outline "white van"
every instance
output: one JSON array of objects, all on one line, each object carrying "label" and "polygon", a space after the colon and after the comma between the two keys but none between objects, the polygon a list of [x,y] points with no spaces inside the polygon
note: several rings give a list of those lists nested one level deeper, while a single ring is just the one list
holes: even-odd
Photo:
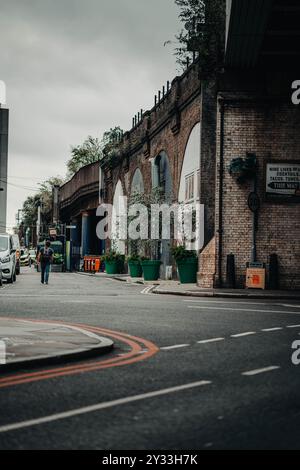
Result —
[{"label": "white van", "polygon": [[13,241],[12,236],[8,234],[0,234],[0,251],[1,265],[2,275],[3,279],[7,280],[8,283],[13,283],[16,279],[16,252]]}]

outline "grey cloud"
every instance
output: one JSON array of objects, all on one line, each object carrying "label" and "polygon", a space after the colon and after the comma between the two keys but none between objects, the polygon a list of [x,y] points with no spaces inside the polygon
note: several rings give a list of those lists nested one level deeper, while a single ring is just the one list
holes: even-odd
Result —
[{"label": "grey cloud", "polygon": [[[89,134],[99,136],[107,129],[115,125],[120,125],[126,129],[130,128],[132,116],[141,108],[146,109],[152,106],[154,94],[162,84],[176,74],[176,65],[171,49],[162,47],[165,40],[172,39],[179,28],[178,13],[173,0],[16,0],[6,1],[0,0],[1,11],[0,22],[1,47],[0,51],[1,79],[7,83],[7,104],[11,111],[10,128],[10,153],[9,172],[14,178],[22,172],[22,176],[30,178],[34,169],[34,176],[42,180],[54,174],[65,174],[65,163],[69,157],[70,146],[78,144]],[[14,222],[14,214],[24,199],[24,191],[15,189],[9,192],[9,226]],[[13,178],[11,182],[18,184],[19,180]]]}]

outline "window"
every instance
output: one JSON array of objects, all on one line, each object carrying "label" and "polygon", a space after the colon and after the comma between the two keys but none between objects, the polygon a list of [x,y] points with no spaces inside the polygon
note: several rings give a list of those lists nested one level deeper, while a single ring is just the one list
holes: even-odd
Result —
[{"label": "window", "polygon": [[166,188],[166,164],[164,159],[160,154],[156,159],[155,164],[157,168],[157,173],[158,185],[162,190],[164,192]]},{"label": "window", "polygon": [[185,177],[185,198],[186,202],[190,201],[194,199],[194,173],[193,173]]}]

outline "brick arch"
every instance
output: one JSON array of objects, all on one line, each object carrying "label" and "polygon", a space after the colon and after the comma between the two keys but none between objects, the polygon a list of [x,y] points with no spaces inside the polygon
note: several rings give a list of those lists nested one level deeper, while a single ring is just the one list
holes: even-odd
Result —
[{"label": "brick arch", "polygon": [[[182,171],[184,160],[184,159],[186,152],[192,133],[197,125],[200,124],[201,126],[201,122],[199,119],[198,121],[194,123],[192,127],[191,127],[186,139],[185,138],[185,143],[183,149],[183,155],[182,162],[181,160],[179,166],[179,170],[180,176]],[[201,136],[200,137],[201,139]],[[200,156],[199,157],[200,159]]]},{"label": "brick arch", "polygon": [[143,172],[141,167],[139,166],[141,165],[136,165],[136,167],[132,169],[131,174],[130,172],[129,189],[129,195],[131,194],[132,190],[132,186],[134,178],[138,170],[141,173],[143,185],[144,190],[145,192],[145,185]]},{"label": "brick arch", "polygon": [[168,154],[165,149],[164,149],[160,151],[154,159],[154,164],[155,166],[155,161],[157,158],[162,157],[166,159],[168,170],[168,172],[166,184],[166,191],[170,191],[171,195],[172,193],[172,199],[173,197],[174,177],[174,176],[172,173],[171,162]]},{"label": "brick arch", "polygon": [[192,121],[189,118],[181,130],[179,138],[178,150],[177,169],[177,176],[178,188],[177,193],[178,193],[180,181],[181,173],[185,156],[186,151],[189,141],[192,132],[196,125],[200,123],[201,125],[200,116],[200,106],[199,108],[199,112],[191,117],[193,117]]},{"label": "brick arch", "polygon": [[152,144],[151,154],[151,158],[155,159],[161,154],[166,154],[168,158],[169,162],[173,159],[174,149],[174,138],[173,136],[169,134],[168,129],[166,135],[160,136],[158,137],[160,137],[158,142],[153,141]]},{"label": "brick arch", "polygon": [[127,173],[129,193],[128,195],[130,196],[132,184],[133,179],[136,172],[139,169],[142,175],[144,187],[144,192],[147,193],[151,190],[151,177],[152,173],[151,170],[151,163],[150,159],[146,157],[140,152],[132,156],[129,163],[129,167]]},{"label": "brick arch", "polygon": [[166,154],[168,157],[168,151],[165,149],[167,149],[167,145],[163,146],[162,146],[160,150],[156,152],[156,156],[155,154],[154,159],[158,158],[161,154]]},{"label": "brick arch", "polygon": [[156,158],[162,151],[166,152],[169,160],[171,173],[173,184],[173,188],[174,198],[177,198],[179,189],[181,172],[186,150],[190,136],[194,128],[200,121],[201,124],[201,106],[200,97],[199,95],[180,112],[180,124],[177,130],[174,131],[170,123],[151,139],[150,158]]},{"label": "brick arch", "polygon": [[116,173],[114,174],[112,190],[111,197],[112,202],[114,197],[114,196],[117,185],[119,181],[121,182],[123,194],[126,196],[128,195],[127,192],[126,187],[125,178],[124,174],[121,169]]},{"label": "brick arch", "polygon": [[[190,130],[184,144],[182,156],[181,160],[178,163],[178,183],[177,194],[177,198],[179,198],[180,185],[181,181],[181,177],[184,165],[187,149],[190,142],[190,139],[194,130],[195,130],[196,126],[200,125],[200,129],[199,144],[201,141],[201,122],[199,119],[190,129]],[[199,159],[199,169],[200,167],[200,156],[201,148],[200,146]]]}]

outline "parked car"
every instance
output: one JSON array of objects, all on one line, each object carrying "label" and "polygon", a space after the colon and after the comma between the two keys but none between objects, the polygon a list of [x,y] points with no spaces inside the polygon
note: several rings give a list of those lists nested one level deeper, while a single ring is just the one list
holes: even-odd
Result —
[{"label": "parked car", "polygon": [[31,260],[32,263],[35,263],[36,261],[36,251],[33,249],[29,249],[29,256]]},{"label": "parked car", "polygon": [[12,237],[13,243],[13,247],[16,251],[16,274],[19,275],[20,273],[20,264],[21,266],[20,260],[21,252],[19,236],[17,234],[13,234]]},{"label": "parked car", "polygon": [[29,253],[26,249],[21,249],[21,251],[20,262],[21,266],[31,266],[31,259]]},{"label": "parked car", "polygon": [[2,265],[0,260],[0,286],[1,288],[3,283],[2,270]]},{"label": "parked car", "polygon": [[2,268],[2,276],[8,283],[12,283],[16,281],[16,251],[13,242],[12,235],[4,233],[0,235],[0,256]]}]

